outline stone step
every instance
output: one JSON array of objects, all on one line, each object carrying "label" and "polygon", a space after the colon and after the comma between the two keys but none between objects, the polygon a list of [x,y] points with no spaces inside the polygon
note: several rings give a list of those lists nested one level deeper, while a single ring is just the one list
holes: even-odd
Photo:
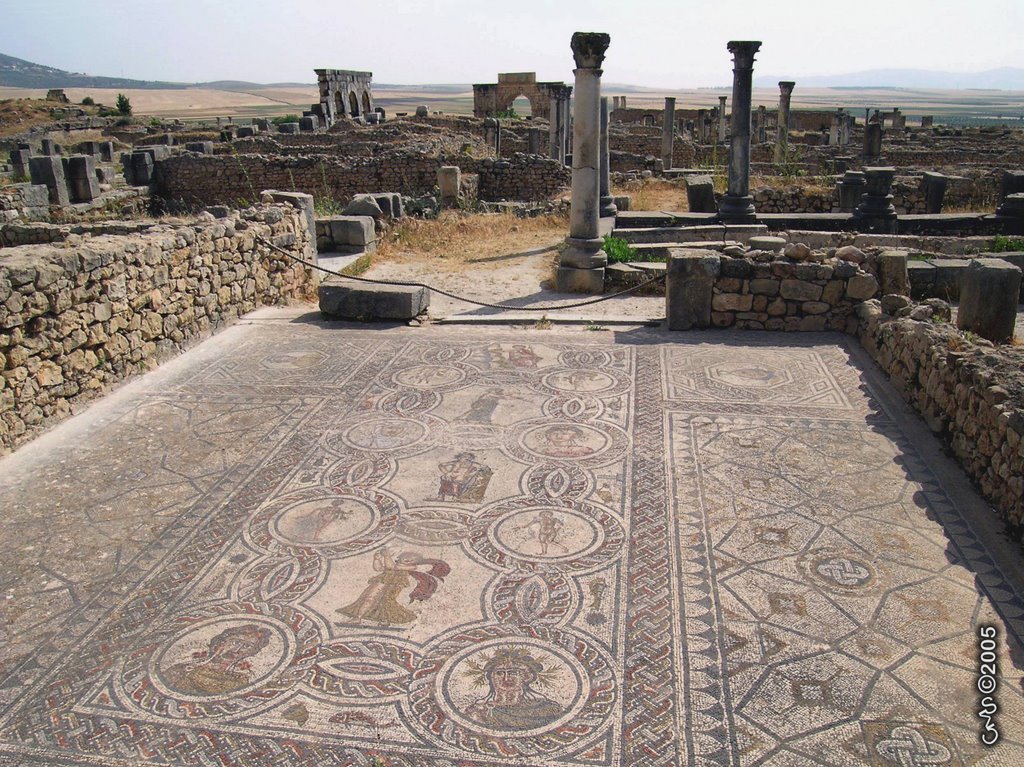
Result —
[{"label": "stone step", "polygon": [[762,236],[768,233],[768,227],[758,224],[730,225],[713,224],[709,225],[638,228],[616,228],[612,235],[625,240],[631,244],[658,243],[677,243],[719,241],[731,240],[745,242],[752,236]]},{"label": "stone step", "polygon": [[426,310],[429,305],[430,294],[427,289],[420,287],[363,283],[337,278],[331,278],[321,283],[318,290],[319,308],[324,315],[335,318],[368,322],[412,319]]},{"label": "stone step", "polygon": [[317,259],[318,266],[338,272],[345,273],[351,273],[351,268],[361,259],[370,255],[361,249],[354,249],[351,251],[342,252],[332,251],[319,253]]}]

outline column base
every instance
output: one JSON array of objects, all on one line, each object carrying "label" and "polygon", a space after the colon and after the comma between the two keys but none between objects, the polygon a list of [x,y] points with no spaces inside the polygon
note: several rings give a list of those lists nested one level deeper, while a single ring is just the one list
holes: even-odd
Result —
[{"label": "column base", "polygon": [[604,293],[604,282],[605,270],[603,266],[590,269],[583,269],[564,266],[559,266],[557,274],[557,291],[564,293],[584,293],[598,295]]},{"label": "column base", "polygon": [[603,238],[582,238],[566,237],[567,248],[562,252],[559,262],[559,266],[585,270],[598,268],[602,268],[607,265],[607,255],[602,251],[603,243]]},{"label": "column base", "polygon": [[725,195],[720,199],[718,209],[718,220],[727,223],[755,223],[757,219],[752,195],[738,196]]},{"label": "column base", "polygon": [[600,218],[613,217],[618,213],[613,197],[609,195],[610,196],[601,196],[599,200],[599,214]]}]

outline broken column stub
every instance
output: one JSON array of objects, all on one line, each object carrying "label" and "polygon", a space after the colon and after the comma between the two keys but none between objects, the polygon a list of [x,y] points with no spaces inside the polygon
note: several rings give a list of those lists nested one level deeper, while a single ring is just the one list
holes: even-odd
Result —
[{"label": "broken column stub", "polygon": [[778,83],[780,90],[776,146],[774,152],[774,162],[779,163],[785,161],[788,153],[788,142],[789,120],[792,93],[795,86],[795,81],[781,81]]},{"label": "broken column stub", "polygon": [[558,269],[557,285],[560,292],[603,293],[604,273],[608,258],[602,250],[603,243],[599,235],[600,161],[600,88],[601,66],[610,41],[609,34],[576,32],[572,37],[571,46],[575,62],[575,112],[573,122],[572,193],[570,211],[570,230]]},{"label": "broken column stub", "polygon": [[600,102],[600,128],[601,132],[600,139],[600,182],[599,217],[615,217],[618,211],[614,198],[611,194],[610,165],[609,122],[609,106],[607,97],[601,97]]},{"label": "broken column stub", "polygon": [[863,172],[866,180],[865,193],[854,212],[854,217],[861,227],[860,231],[883,233],[895,233],[897,216],[893,201],[891,190],[896,171],[895,167],[866,167]]},{"label": "broken column stub", "polygon": [[711,314],[714,284],[721,270],[720,256],[716,251],[691,249],[669,249],[666,291],[666,315],[668,330],[685,330],[711,328]]},{"label": "broken column stub", "polygon": [[963,272],[960,288],[960,302],[957,317],[957,325],[960,329],[973,332],[995,343],[1002,343],[1012,338],[1016,320],[1021,281],[1021,269],[999,258],[980,258],[973,260]]},{"label": "broken column stub", "polygon": [[661,150],[663,169],[668,170],[673,167],[673,151],[674,135],[675,105],[676,99],[673,97],[665,97],[663,121],[663,128]]}]

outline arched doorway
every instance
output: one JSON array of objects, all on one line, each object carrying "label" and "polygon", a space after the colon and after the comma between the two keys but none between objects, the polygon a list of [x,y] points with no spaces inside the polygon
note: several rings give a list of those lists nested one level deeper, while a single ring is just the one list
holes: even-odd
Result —
[{"label": "arched doorway", "polygon": [[518,117],[523,118],[532,117],[533,113],[532,104],[529,99],[524,95],[520,95],[512,101],[510,107]]},{"label": "arched doorway", "polygon": [[362,103],[363,113],[366,114],[370,113],[372,111],[368,92],[364,91],[362,95]]},{"label": "arched doorway", "polygon": [[341,119],[346,115],[346,111],[343,95],[341,91],[336,91],[334,100],[335,112],[334,119]]},{"label": "arched doorway", "polygon": [[349,91],[350,116],[355,117],[360,115],[358,99],[354,91]]}]

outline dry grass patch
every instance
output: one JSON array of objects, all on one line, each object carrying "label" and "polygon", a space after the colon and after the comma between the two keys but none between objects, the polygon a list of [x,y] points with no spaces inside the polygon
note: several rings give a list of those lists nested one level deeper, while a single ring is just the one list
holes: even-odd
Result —
[{"label": "dry grass patch", "polygon": [[489,214],[445,211],[436,219],[405,219],[384,235],[379,244],[375,260],[405,263],[427,260],[451,269],[510,266],[517,259],[531,257],[555,248],[567,236],[568,222],[566,217],[553,215],[530,218],[518,218],[511,214]]},{"label": "dry grass patch", "polygon": [[636,181],[632,181],[613,186],[612,195],[627,195],[631,197],[630,210],[637,211],[684,211],[688,210],[685,188],[681,181],[674,181],[661,178],[649,178]]},{"label": "dry grass patch", "polygon": [[750,188],[755,189],[763,187],[768,187],[774,189],[790,189],[795,188],[813,194],[831,194],[834,188],[835,182],[832,176],[788,176],[766,175],[752,175],[750,181]]}]

